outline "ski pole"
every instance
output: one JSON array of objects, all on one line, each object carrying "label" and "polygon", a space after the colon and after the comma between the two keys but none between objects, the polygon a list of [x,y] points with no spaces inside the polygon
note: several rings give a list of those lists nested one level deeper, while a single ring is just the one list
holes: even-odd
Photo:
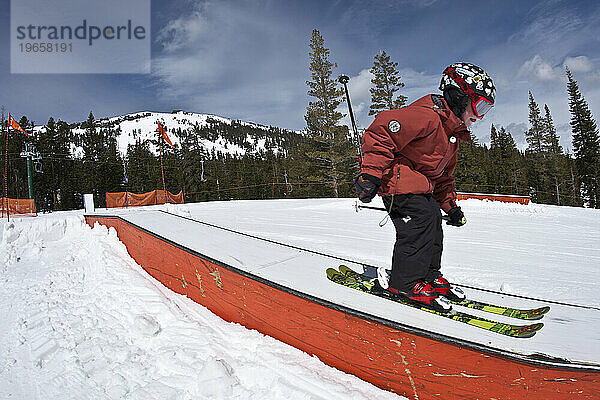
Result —
[{"label": "ski pole", "polygon": [[370,209],[380,211],[387,211],[388,210],[382,207],[376,207],[361,205],[358,204],[358,201],[355,205],[356,212],[358,212],[360,208],[361,209]]},{"label": "ski pole", "polygon": [[[380,211],[389,211],[385,208],[381,207],[376,207],[361,205],[357,202],[355,205],[356,210],[358,213],[359,209],[368,209]],[[449,221],[450,219],[448,215],[443,215],[442,218],[445,221]]]},{"label": "ski pole", "polygon": [[348,106],[351,123],[353,131],[354,142],[357,152],[359,163],[359,168],[362,163],[362,153],[360,144],[360,140],[352,108],[348,89],[347,84],[349,81],[349,77],[343,74],[339,76],[338,81],[344,85],[345,92]]}]

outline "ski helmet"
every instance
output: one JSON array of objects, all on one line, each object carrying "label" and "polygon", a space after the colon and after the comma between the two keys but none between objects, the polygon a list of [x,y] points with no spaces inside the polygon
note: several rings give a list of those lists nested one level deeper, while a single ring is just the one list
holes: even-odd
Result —
[{"label": "ski helmet", "polygon": [[453,87],[457,88],[471,99],[472,107],[476,116],[481,118],[493,107],[496,94],[496,90],[493,81],[485,71],[479,67],[469,63],[456,63],[447,67],[443,73],[439,89],[443,91],[448,88]]}]

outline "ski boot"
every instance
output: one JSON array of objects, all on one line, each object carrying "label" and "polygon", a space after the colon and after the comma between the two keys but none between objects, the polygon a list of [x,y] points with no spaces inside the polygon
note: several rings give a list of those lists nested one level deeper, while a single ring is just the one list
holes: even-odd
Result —
[{"label": "ski boot", "polygon": [[459,302],[465,299],[466,297],[465,293],[461,289],[457,287],[452,287],[448,281],[442,276],[429,283],[437,294],[445,297],[449,300],[455,302]]},{"label": "ski boot", "polygon": [[438,294],[430,284],[420,281],[415,284],[412,289],[406,292],[400,291],[390,286],[386,289],[394,295],[407,298],[416,304],[444,313],[450,312],[452,308],[448,300],[443,296],[439,296]]}]

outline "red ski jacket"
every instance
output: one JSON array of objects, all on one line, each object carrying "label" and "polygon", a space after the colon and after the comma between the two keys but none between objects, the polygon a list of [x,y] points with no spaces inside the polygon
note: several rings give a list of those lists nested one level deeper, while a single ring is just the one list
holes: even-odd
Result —
[{"label": "red ski jacket", "polygon": [[424,194],[431,193],[444,211],[450,211],[456,200],[453,175],[456,165],[459,140],[470,141],[470,135],[465,125],[449,108],[442,96],[428,95],[403,108],[381,112],[364,134],[362,147],[363,155],[361,171],[380,178],[382,182],[378,195],[385,196],[396,194]]}]

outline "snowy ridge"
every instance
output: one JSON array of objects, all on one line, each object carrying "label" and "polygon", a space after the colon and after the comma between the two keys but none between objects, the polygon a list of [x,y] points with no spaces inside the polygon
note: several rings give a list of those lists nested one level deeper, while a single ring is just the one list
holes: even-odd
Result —
[{"label": "snowy ridge", "polygon": [[[229,119],[215,115],[194,113],[177,110],[171,113],[145,111],[96,120],[96,129],[109,128],[122,132],[117,136],[117,146],[122,155],[126,154],[128,145],[133,144],[137,141],[156,140],[157,136],[157,120],[161,123],[167,132],[172,142],[176,147],[181,146],[180,139],[174,132],[178,130],[192,132],[194,128],[205,127],[213,123],[221,123],[230,125],[234,123],[256,129],[268,131],[270,127],[250,122]],[[235,155],[242,155],[246,153],[245,149],[221,136],[213,141],[201,139],[201,143],[207,153],[211,153],[213,149],[218,152]],[[255,142],[258,149],[265,149],[265,139],[258,139],[248,135],[246,141],[250,144]],[[85,130],[83,121],[74,125],[72,132],[76,135],[81,135]],[[72,144],[71,151],[77,158],[83,155],[82,148]],[[36,126],[33,132],[42,133],[46,130],[46,126]],[[150,149],[156,153],[160,150],[151,144]]]},{"label": "snowy ridge", "polygon": [[[215,122],[231,125],[233,120],[210,114],[201,114],[179,111],[171,113],[149,112],[142,112],[97,120],[97,127],[105,127],[120,128],[121,133],[117,138],[118,147],[122,155],[126,153],[128,145],[140,141],[156,139],[157,135],[157,120],[162,124],[175,147],[180,146],[180,138],[172,132],[175,130],[190,131],[196,127],[207,126]],[[236,155],[244,154],[245,150],[221,137],[213,142],[206,140],[202,140],[202,144],[208,153],[214,151]],[[268,127],[256,124],[239,121],[234,121],[242,125],[267,130]],[[78,128],[73,131],[78,134],[82,133],[84,129]],[[151,146],[151,151],[158,152],[157,148]]]},{"label": "snowy ridge", "polygon": [[324,365],[317,359],[289,346],[239,325],[225,322],[196,303],[165,288],[144,272],[129,256],[125,247],[118,239],[115,230],[96,225],[92,230],[84,223],[81,213],[70,212],[32,218],[0,221],[2,270],[0,311],[4,318],[0,324],[0,398],[29,399],[87,398],[92,399],[181,399],[203,398],[220,399],[390,399],[399,397]]}]

